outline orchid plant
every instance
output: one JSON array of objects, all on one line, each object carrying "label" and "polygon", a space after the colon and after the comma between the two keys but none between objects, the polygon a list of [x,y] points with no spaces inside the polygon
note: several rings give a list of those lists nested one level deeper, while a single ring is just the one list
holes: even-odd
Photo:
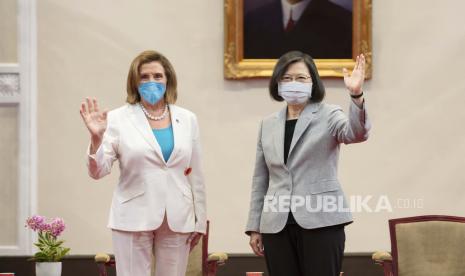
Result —
[{"label": "orchid plant", "polygon": [[60,218],[56,218],[52,219],[50,223],[47,223],[47,218],[39,215],[34,215],[26,220],[26,226],[32,230],[38,233],[38,242],[34,244],[39,250],[31,259],[37,262],[59,262],[70,250],[70,248],[66,248],[62,246],[65,240],[58,240],[58,238],[65,229],[65,225],[64,220]]}]

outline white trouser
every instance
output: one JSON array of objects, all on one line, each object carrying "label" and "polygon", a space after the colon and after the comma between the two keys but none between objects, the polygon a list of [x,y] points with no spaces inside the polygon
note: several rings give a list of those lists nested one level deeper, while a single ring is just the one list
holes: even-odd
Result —
[{"label": "white trouser", "polygon": [[186,243],[189,233],[177,233],[170,230],[165,215],[165,219],[160,227],[153,231],[129,232],[126,231],[112,230],[113,247],[115,256],[117,276],[151,276],[152,255],[155,254],[155,276],[184,276],[186,271],[190,246]]}]

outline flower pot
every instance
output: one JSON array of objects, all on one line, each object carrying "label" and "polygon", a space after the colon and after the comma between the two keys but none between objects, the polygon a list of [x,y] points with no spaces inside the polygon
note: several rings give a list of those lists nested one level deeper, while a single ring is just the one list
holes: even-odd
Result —
[{"label": "flower pot", "polygon": [[36,262],[36,276],[61,276],[62,267],[62,263],[60,262]]}]

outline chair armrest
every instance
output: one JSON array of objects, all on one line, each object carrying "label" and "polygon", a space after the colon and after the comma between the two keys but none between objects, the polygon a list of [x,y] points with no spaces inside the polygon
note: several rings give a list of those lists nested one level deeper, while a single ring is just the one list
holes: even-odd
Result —
[{"label": "chair armrest", "polygon": [[377,263],[381,263],[387,261],[393,262],[392,261],[392,257],[390,253],[381,251],[378,251],[372,254],[372,260],[376,262]]},{"label": "chair armrest", "polygon": [[228,259],[228,255],[226,253],[220,252],[216,252],[211,254],[210,254],[207,259],[207,276],[216,276],[216,274],[218,266],[224,265],[227,259]]},{"label": "chair armrest", "polygon": [[110,262],[111,258],[108,254],[104,253],[97,253],[94,258],[95,262],[98,263],[106,263]]},{"label": "chair armrest", "polygon": [[209,255],[207,261],[210,262],[216,262],[220,264],[221,264],[225,263],[228,258],[228,255],[226,253],[220,252],[216,252]]},{"label": "chair armrest", "polygon": [[384,276],[393,276],[393,272],[392,257],[390,253],[386,252],[375,252],[374,254],[373,252],[372,258],[375,263],[383,267],[384,272]]},{"label": "chair armrest", "polygon": [[99,276],[108,276],[107,269],[107,267],[111,267],[115,266],[115,261],[111,259],[110,255],[109,255],[105,253],[97,253],[94,258],[95,261],[97,265],[99,273]]}]

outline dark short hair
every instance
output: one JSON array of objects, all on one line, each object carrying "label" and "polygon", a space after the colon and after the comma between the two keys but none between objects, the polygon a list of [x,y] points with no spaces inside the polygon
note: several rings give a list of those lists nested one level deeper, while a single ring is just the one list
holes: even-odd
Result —
[{"label": "dark short hair", "polygon": [[166,103],[170,104],[174,104],[177,99],[177,79],[175,71],[172,65],[168,59],[162,54],[156,51],[151,50],[147,50],[139,54],[132,62],[129,69],[127,80],[127,103],[134,104],[140,102],[141,99],[138,90],[140,79],[140,69],[143,64],[149,63],[155,61],[161,63],[164,69],[165,73],[167,79],[166,90],[164,97]]},{"label": "dark short hair", "polygon": [[294,63],[299,62],[304,62],[309,70],[312,80],[312,91],[311,102],[320,102],[324,99],[325,95],[325,89],[322,82],[320,78],[315,64],[311,56],[308,55],[299,51],[290,51],[281,56],[278,61],[274,68],[272,76],[269,83],[269,91],[271,98],[277,101],[281,101],[285,100],[278,94],[278,84],[282,77],[286,72],[289,66]]}]

